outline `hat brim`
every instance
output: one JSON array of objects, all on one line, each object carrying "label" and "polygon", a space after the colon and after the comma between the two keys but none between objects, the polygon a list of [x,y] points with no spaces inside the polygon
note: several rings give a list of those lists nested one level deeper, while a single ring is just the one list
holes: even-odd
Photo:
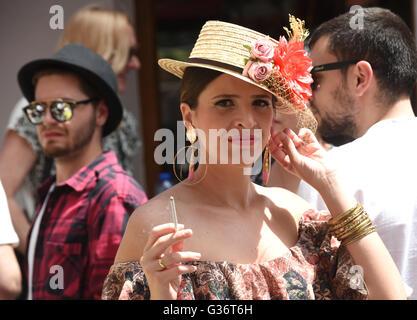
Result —
[{"label": "hat brim", "polygon": [[278,98],[277,94],[268,89],[267,87],[254,81],[238,72],[221,67],[208,64],[198,63],[194,63],[186,62],[170,59],[159,59],[158,63],[160,67],[169,72],[182,79],[184,72],[187,67],[197,67],[209,69],[217,71],[231,75],[241,80],[251,84],[264,90],[272,94]]},{"label": "hat brim", "polygon": [[78,75],[88,83],[99,94],[99,98],[104,100],[108,109],[108,117],[106,122],[103,127],[103,137],[106,136],[116,129],[122,120],[123,112],[123,108],[120,100],[117,94],[102,78],[93,72],[77,65],[53,59],[39,59],[31,62],[23,66],[18,73],[18,82],[23,94],[28,101],[33,101],[35,98],[35,88],[33,82],[34,75],[40,71],[50,68],[62,68],[73,72]]}]

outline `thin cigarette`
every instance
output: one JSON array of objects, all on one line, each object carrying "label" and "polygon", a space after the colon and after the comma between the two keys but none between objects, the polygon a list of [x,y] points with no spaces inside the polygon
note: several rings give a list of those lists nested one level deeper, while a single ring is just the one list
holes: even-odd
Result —
[{"label": "thin cigarette", "polygon": [[175,229],[177,230],[178,221],[177,218],[175,203],[173,196],[170,197],[171,212],[171,216],[173,221],[175,225]]}]

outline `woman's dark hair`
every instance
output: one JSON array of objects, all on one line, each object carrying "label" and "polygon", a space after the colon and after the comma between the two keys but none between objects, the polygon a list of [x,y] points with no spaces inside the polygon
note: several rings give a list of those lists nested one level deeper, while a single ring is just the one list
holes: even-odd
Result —
[{"label": "woman's dark hair", "polygon": [[222,74],[221,72],[205,68],[191,67],[186,68],[182,79],[181,98],[181,102],[187,103],[191,109],[195,109],[198,104],[198,98],[200,94],[207,86],[211,82],[215,79]]},{"label": "woman's dark hair", "polygon": [[[328,50],[341,61],[350,60],[366,60],[371,64],[385,103],[389,105],[394,103],[404,95],[411,96],[417,77],[417,57],[415,40],[409,28],[401,18],[389,10],[375,7],[373,8],[363,8],[361,12],[343,14],[320,25],[312,34],[308,42],[310,50],[319,39],[324,36],[329,36]],[[351,27],[351,19],[356,19],[355,15],[362,15],[363,22],[362,26]],[[341,71],[346,73],[347,68]]]},{"label": "woman's dark hair", "polygon": [[[201,93],[207,86],[210,83],[215,79],[223,73],[221,72],[210,69],[195,67],[186,68],[182,79],[181,98],[181,102],[187,103],[191,109],[195,109],[198,104],[198,98]],[[277,102],[277,98],[271,94],[274,109]]]}]

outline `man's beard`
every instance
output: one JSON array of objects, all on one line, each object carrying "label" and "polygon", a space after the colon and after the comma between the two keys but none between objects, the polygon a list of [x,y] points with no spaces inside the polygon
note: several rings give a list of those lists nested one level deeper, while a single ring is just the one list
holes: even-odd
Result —
[{"label": "man's beard", "polygon": [[48,157],[55,158],[59,158],[68,156],[73,154],[80,150],[90,143],[94,134],[95,129],[96,125],[96,119],[94,113],[87,125],[83,126],[76,132],[74,136],[75,141],[73,146],[71,147],[54,148],[54,147],[49,148],[47,147],[43,147],[44,154]]},{"label": "man's beard", "polygon": [[318,128],[318,132],[322,139],[326,142],[330,144],[335,146],[339,146],[350,142],[355,140],[354,135],[352,128],[356,127],[354,120],[352,116],[348,116],[338,121],[334,121],[336,120],[328,118],[326,119],[321,118],[320,124]]},{"label": "man's beard", "polygon": [[[311,108],[316,110],[320,117],[318,120],[318,128],[317,130],[323,141],[335,146],[339,146],[350,142],[356,139],[357,126],[355,120],[354,114],[346,112],[337,114],[335,111],[331,117],[324,113],[321,113],[317,107],[311,101]],[[340,87],[333,93],[334,100],[338,102],[339,106],[345,110],[354,110],[354,100],[347,94],[346,90]]]}]

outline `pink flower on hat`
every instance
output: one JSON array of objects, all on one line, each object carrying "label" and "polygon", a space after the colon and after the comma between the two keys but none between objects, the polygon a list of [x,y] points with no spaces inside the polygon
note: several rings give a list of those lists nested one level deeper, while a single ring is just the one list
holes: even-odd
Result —
[{"label": "pink flower on hat", "polygon": [[273,70],[273,66],[271,62],[266,63],[260,62],[255,62],[251,61],[247,64],[250,64],[247,71],[249,77],[256,82],[262,82],[266,80],[271,74]]},{"label": "pink flower on hat", "polygon": [[268,37],[252,41],[251,45],[243,45],[250,53],[249,59],[245,59],[245,66],[242,74],[248,77],[257,83],[261,83],[274,92],[281,95],[285,95],[285,99],[304,110],[305,104],[312,95],[311,87],[310,86],[313,81],[310,73],[312,62],[304,48],[304,41],[308,34],[308,30],[304,28],[304,22],[290,15],[290,21],[291,31],[284,27],[289,37],[289,41],[284,37],[280,37],[279,41],[275,42],[271,41]]},{"label": "pink flower on hat", "polygon": [[242,73],[243,76],[248,77],[249,77],[248,71],[250,67],[251,67],[254,62],[253,60],[248,60],[246,64],[245,65],[244,69]]},{"label": "pink flower on hat", "polygon": [[250,53],[253,58],[265,63],[270,61],[273,58],[274,54],[274,47],[273,43],[265,38],[262,38],[252,42],[251,49]]}]

